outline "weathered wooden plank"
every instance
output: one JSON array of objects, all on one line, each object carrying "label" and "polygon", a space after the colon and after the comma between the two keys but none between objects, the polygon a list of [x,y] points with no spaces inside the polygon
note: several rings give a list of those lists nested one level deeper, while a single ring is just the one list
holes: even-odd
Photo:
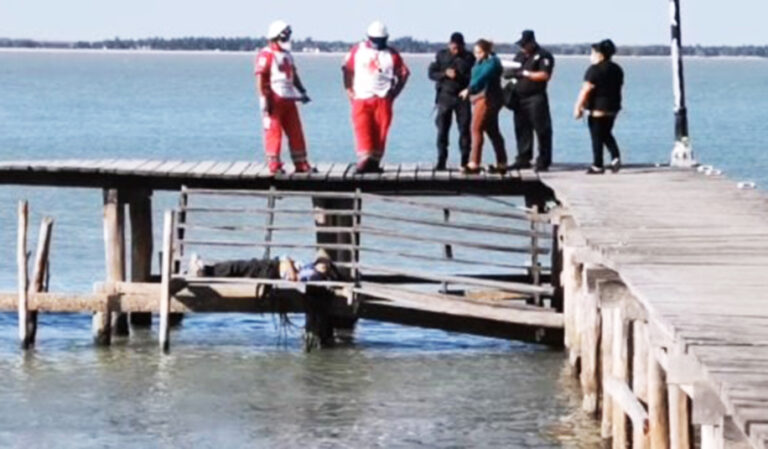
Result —
[{"label": "weathered wooden plank", "polygon": [[189,162],[184,162],[181,164],[176,166],[168,171],[168,175],[178,176],[185,175],[191,171],[195,167],[201,162],[198,161],[193,161]]},{"label": "weathered wooden plank", "polygon": [[205,172],[204,177],[220,177],[235,163],[231,161],[222,161],[218,162]]},{"label": "weathered wooden plank", "polygon": [[416,181],[416,176],[417,164],[413,163],[405,163],[401,165],[400,170],[398,174],[398,181]]},{"label": "weathered wooden plank", "polygon": [[219,162],[217,161],[207,160],[209,161],[203,161],[198,164],[187,173],[189,176],[198,177],[204,177],[208,172],[212,168]]},{"label": "weathered wooden plank", "polygon": [[183,165],[185,163],[179,160],[170,160],[172,161],[167,161],[162,164],[155,169],[155,172],[161,175],[166,175],[171,173],[177,168]]},{"label": "weathered wooden plank", "polygon": [[232,164],[222,175],[226,177],[238,177],[245,172],[245,170],[249,167],[250,163],[249,161],[237,161]]},{"label": "weathered wooden plank", "polygon": [[164,164],[167,160],[152,160],[154,161],[149,161],[139,166],[132,170],[133,172],[137,173],[155,175],[156,173],[156,169]]},{"label": "weathered wooden plank", "polygon": [[240,176],[242,178],[254,178],[265,168],[266,164],[259,162],[252,162],[243,172]]}]

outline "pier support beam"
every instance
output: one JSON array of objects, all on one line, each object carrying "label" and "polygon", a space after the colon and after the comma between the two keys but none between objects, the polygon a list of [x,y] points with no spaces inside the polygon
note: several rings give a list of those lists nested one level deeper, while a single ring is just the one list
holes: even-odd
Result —
[{"label": "pier support beam", "polygon": [[170,283],[173,269],[174,239],[174,230],[176,226],[176,212],[168,210],[164,215],[163,234],[162,260],[161,267],[161,294],[159,300],[159,317],[158,338],[159,346],[163,352],[168,352],[170,347],[170,321],[171,287]]},{"label": "pier support beam", "polygon": [[18,205],[17,258],[18,280],[18,330],[21,348],[25,350],[28,349],[34,345],[36,329],[36,313],[29,310],[28,271],[27,237],[28,225],[28,203],[25,201],[20,201]]},{"label": "pier support beam", "polygon": [[[647,324],[641,320],[636,320],[632,322],[631,332],[632,336],[632,390],[637,398],[647,409],[648,402],[649,384],[648,386],[649,361],[652,357],[649,353],[648,347]],[[647,449],[651,447],[651,443],[649,435],[644,430],[633,425],[632,440],[632,449]],[[653,423],[651,420],[650,424],[652,427]],[[652,415],[649,420],[653,419]]]},{"label": "pier support beam", "polygon": [[[319,228],[327,227],[342,228],[348,228],[350,232],[340,232],[336,233],[320,232],[316,233],[316,240],[321,250],[335,263],[356,264],[359,260],[359,251],[323,248],[323,244],[334,245],[360,245],[360,234],[357,230],[360,224],[360,214],[349,214],[362,208],[361,199],[357,198],[338,198],[314,197],[312,206],[318,211],[315,215],[315,225]],[[318,304],[307,308],[307,319],[305,329],[306,336],[305,343],[317,343],[321,346],[327,346],[333,342],[334,334],[346,338],[350,338],[354,331],[357,319],[349,316],[344,317],[330,315],[330,311],[323,311],[323,295],[314,296],[318,292],[307,290],[308,302],[317,299]],[[352,279],[357,279],[359,272],[356,266],[339,268],[342,274]],[[336,215],[324,211],[342,211],[348,214]],[[306,349],[313,349],[309,345]]]},{"label": "pier support beam", "polygon": [[[105,252],[106,277],[107,283],[125,282],[126,266],[125,220],[124,200],[119,189],[104,189],[103,194],[103,202],[104,206],[103,217]],[[129,331],[127,314],[116,312],[110,316],[112,330],[115,335],[122,336],[128,335]],[[111,338],[102,334],[99,323],[105,322],[99,317],[94,317],[94,338],[97,344],[106,345],[110,344]]]},{"label": "pier support beam", "polygon": [[[134,190],[129,194],[127,199],[129,210],[131,233],[131,282],[150,282],[153,251],[152,193],[150,190]],[[130,317],[131,325],[139,327],[151,327],[152,313],[140,312],[131,312]]]},{"label": "pier support beam", "polygon": [[597,285],[599,281],[612,273],[604,268],[586,265],[583,270],[579,311],[577,319],[580,347],[579,353],[581,358],[580,371],[580,378],[583,395],[582,407],[584,411],[596,415],[598,410],[598,398],[600,387],[599,370],[600,323],[601,319],[599,308]]},{"label": "pier support beam", "polygon": [[669,420],[670,434],[670,449],[693,449],[692,441],[691,408],[690,399],[679,385],[669,384],[668,389]]},{"label": "pier support beam", "polygon": [[659,363],[652,352],[648,359],[648,404],[650,427],[650,449],[669,449],[669,413],[667,405],[667,391],[666,376]]}]

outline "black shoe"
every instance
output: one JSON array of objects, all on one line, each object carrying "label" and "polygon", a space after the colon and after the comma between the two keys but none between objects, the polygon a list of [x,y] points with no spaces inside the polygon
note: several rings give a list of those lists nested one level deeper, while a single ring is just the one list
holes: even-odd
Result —
[{"label": "black shoe", "polygon": [[492,164],[488,166],[487,171],[488,173],[493,174],[505,175],[507,172],[507,165],[505,164],[498,164],[494,165]]},{"label": "black shoe", "polygon": [[467,166],[462,166],[461,173],[465,175],[475,175],[481,173],[482,169],[478,166],[474,166],[466,165]]},{"label": "black shoe", "polygon": [[438,162],[433,168],[434,171],[446,171],[447,169],[446,163],[442,163]]},{"label": "black shoe", "polygon": [[549,165],[538,165],[533,169],[537,172],[548,172],[550,167]]},{"label": "black shoe", "polygon": [[511,170],[517,170],[528,169],[532,168],[532,165],[530,161],[516,161],[515,163],[508,167]]},{"label": "black shoe", "polygon": [[587,169],[586,174],[591,175],[604,174],[606,170],[602,167],[590,166],[588,170]]},{"label": "black shoe", "polygon": [[383,171],[379,164],[379,161],[373,158],[367,158],[357,163],[355,171],[355,174],[378,173],[382,173]]},{"label": "black shoe", "polygon": [[610,166],[610,168],[613,173],[617,173],[620,171],[621,167],[621,161],[619,158],[615,158],[611,161]]}]

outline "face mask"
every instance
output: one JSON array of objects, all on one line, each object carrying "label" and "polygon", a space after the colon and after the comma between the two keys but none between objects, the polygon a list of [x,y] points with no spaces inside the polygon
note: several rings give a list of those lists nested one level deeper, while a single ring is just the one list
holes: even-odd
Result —
[{"label": "face mask", "polygon": [[378,50],[384,50],[387,46],[388,37],[387,39],[386,37],[380,38],[375,38],[371,37],[369,39],[373,46]]},{"label": "face mask", "polygon": [[291,38],[292,32],[291,28],[289,27],[281,33],[277,40],[278,45],[282,50],[286,51],[290,51],[292,48],[292,42]]}]

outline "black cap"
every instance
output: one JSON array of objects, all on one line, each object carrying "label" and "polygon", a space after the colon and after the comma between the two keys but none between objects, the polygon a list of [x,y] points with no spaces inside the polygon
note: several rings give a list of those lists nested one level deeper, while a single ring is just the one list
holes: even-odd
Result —
[{"label": "black cap", "polygon": [[536,41],[535,34],[533,30],[524,30],[520,39],[516,43],[516,45],[521,46],[523,46],[530,43],[535,43]]},{"label": "black cap", "polygon": [[606,39],[592,45],[592,48],[596,51],[600,53],[606,58],[610,59],[616,52],[616,47],[612,40]]},{"label": "black cap", "polygon": [[465,45],[465,40],[463,34],[459,32],[455,32],[451,34],[450,38],[450,42],[458,45],[463,46]]}]

